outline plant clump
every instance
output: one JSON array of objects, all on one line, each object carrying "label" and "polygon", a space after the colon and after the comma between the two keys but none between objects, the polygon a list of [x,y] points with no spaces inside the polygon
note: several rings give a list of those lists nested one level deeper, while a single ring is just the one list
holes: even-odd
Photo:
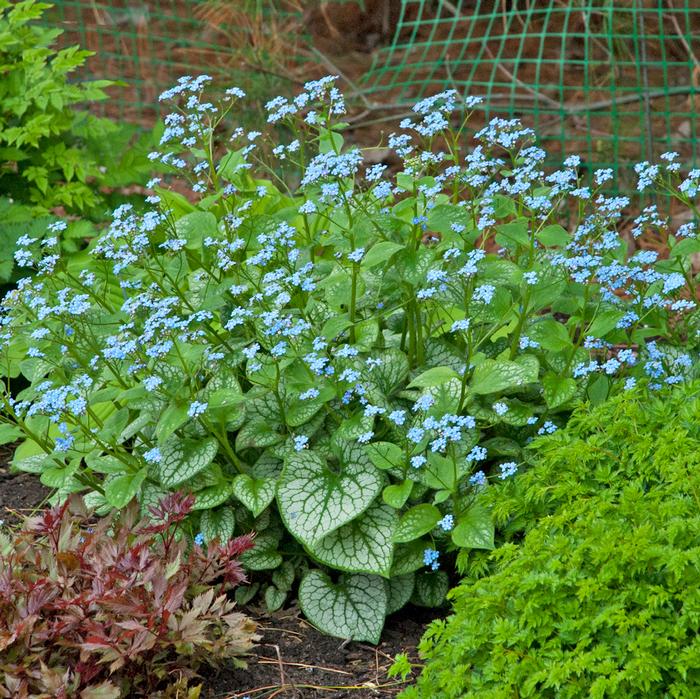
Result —
[{"label": "plant clump", "polygon": [[[80,491],[100,513],[121,508],[134,497],[146,504],[180,489],[194,496],[189,532],[225,542],[235,532],[257,531],[255,547],[241,556],[252,580],[237,599],[259,592],[273,610],[297,590],[302,610],[320,629],[340,637],[377,641],[386,616],[411,601],[432,607],[443,603],[454,561],[494,547],[494,524],[486,496],[492,482],[508,481],[525,463],[529,440],[556,431],[582,399],[598,403],[639,383],[653,391],[693,377],[698,325],[692,257],[700,248],[694,221],[672,228],[668,217],[651,204],[634,222],[634,239],[652,231],[663,236],[670,254],[630,249],[619,228],[628,199],[603,193],[611,172],[597,171],[589,187],[581,179],[576,155],[548,175],[532,131],[514,120],[495,119],[467,142],[468,116],[480,101],[447,91],[421,101],[388,142],[404,163],[397,174],[365,161],[361,148],[344,143],[344,100],[332,77],[307,83],[300,95],[272,99],[267,106],[270,134],[238,128],[221,135],[246,95],[236,87],[208,99],[208,76],[184,77],[161,97],[171,104],[159,150],[148,156],[189,182],[195,204],[154,178],[144,214],[120,205],[111,224],[81,253],[65,256],[53,238],[22,237],[16,262],[34,273],[3,299],[0,317],[0,372],[10,380],[22,376],[30,385],[14,396],[9,380],[2,394],[4,440],[24,439],[15,455],[14,468],[39,474],[59,500]],[[665,154],[661,165],[640,165],[640,191],[655,186],[692,208],[700,180],[697,171],[683,177],[675,155]],[[579,214],[570,231],[560,225],[563,210]],[[268,150],[258,144],[287,133]],[[298,188],[288,189],[289,174],[298,173]]]},{"label": "plant clump", "polygon": [[[671,389],[652,399],[642,392],[616,398],[594,409],[581,408],[565,430],[533,443],[534,466],[494,496],[498,521],[512,533],[527,531],[521,544],[514,540],[491,553],[488,574],[465,580],[451,592],[455,612],[448,620],[433,623],[419,646],[427,663],[416,686],[401,695],[407,698],[427,697],[495,699],[509,697],[694,697],[700,692],[700,656],[698,652],[700,568],[700,518],[697,511],[700,488],[700,394],[696,383],[687,389]],[[404,657],[393,670],[404,673],[410,669]]]},{"label": "plant clump", "polygon": [[118,513],[96,520],[77,496],[24,521],[21,527],[0,532],[0,697],[115,699],[121,697],[198,696],[198,688],[187,686],[201,667],[231,662],[240,665],[256,639],[254,622],[235,610],[226,593],[246,580],[238,556],[252,547],[252,537],[245,536],[205,547],[188,544],[177,527],[191,510],[193,497],[174,493],[150,509],[150,517],[140,519],[135,501]]}]

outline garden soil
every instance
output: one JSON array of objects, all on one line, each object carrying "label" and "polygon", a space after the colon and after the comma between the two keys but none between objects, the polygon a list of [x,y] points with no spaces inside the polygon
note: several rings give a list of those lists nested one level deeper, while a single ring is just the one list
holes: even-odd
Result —
[{"label": "garden soil", "polygon": [[[250,606],[242,610],[257,621],[262,639],[252,652],[246,669],[223,668],[217,671],[204,671],[202,699],[266,699],[377,698],[394,697],[407,685],[398,678],[387,678],[387,671],[398,653],[407,653],[412,661],[418,661],[416,647],[427,625],[440,611],[408,607],[389,618],[379,646],[344,641],[322,634],[305,621],[297,608],[289,608],[270,614],[257,607]],[[8,465],[12,452],[12,448],[0,447],[0,519],[7,523],[16,523],[19,515],[27,515],[46,502],[49,492],[33,474],[11,473]]]}]

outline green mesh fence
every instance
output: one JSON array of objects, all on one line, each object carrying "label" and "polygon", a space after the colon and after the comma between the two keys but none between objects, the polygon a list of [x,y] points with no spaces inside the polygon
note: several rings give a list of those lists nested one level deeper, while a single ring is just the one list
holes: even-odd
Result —
[{"label": "green mesh fence", "polygon": [[668,149],[680,152],[687,164],[697,164],[700,69],[700,3],[696,0],[503,0],[403,0],[393,44],[379,53],[363,83],[363,91],[377,101],[403,105],[439,89],[454,87],[461,93],[484,96],[483,118],[499,115],[517,116],[533,127],[554,160],[563,152],[581,154],[589,168],[613,167],[620,189],[631,188],[631,162],[655,158]]},{"label": "green mesh fence", "polygon": [[[690,166],[700,161],[697,135],[700,106],[700,0],[364,0],[366,11],[385,5],[398,20],[391,45],[377,51],[360,87],[366,102],[387,106],[388,115],[424,96],[447,87],[485,97],[481,120],[497,115],[518,116],[534,128],[556,164],[562,153],[580,153],[589,168],[613,167],[620,190],[631,188],[631,162],[654,158],[667,150],[678,150]],[[158,113],[157,95],[182,74],[207,72],[229,84],[239,84],[260,100],[293,88],[278,76],[285,73],[279,57],[303,80],[305,71],[298,66],[312,39],[304,36],[303,8],[314,4],[308,0],[57,0],[50,19],[64,29],[63,45],[76,43],[97,53],[88,64],[89,75],[122,80],[127,86],[112,89],[113,98],[103,108],[106,114],[150,126]],[[332,58],[343,66],[343,55]]]}]

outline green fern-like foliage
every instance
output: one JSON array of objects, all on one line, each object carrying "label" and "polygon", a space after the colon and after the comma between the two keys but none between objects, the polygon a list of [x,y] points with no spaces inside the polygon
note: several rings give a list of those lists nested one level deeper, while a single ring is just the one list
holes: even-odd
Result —
[{"label": "green fern-like foliage", "polygon": [[491,555],[489,575],[466,581],[453,591],[454,617],[431,625],[419,648],[428,662],[418,682],[403,697],[506,699],[532,697],[578,698],[583,697],[696,697],[700,695],[700,392],[698,385],[651,399],[641,394],[616,399],[595,409],[580,409],[566,430],[533,444],[535,467],[500,492],[497,513],[512,539]]}]

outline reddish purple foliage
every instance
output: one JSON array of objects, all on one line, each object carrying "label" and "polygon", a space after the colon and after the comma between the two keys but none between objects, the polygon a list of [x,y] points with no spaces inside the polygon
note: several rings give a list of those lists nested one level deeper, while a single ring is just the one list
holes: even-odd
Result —
[{"label": "reddish purple foliage", "polygon": [[250,535],[221,544],[214,542],[205,549],[188,545],[177,526],[192,509],[193,496],[174,493],[149,510],[154,520],[140,519],[135,501],[119,513],[94,522],[79,497],[29,519],[8,538],[0,536],[0,697],[80,697],[84,699],[110,699],[122,696],[155,696],[162,687],[194,678],[201,664],[215,664],[227,658],[239,663],[256,638],[254,623],[236,611],[225,593],[246,579],[237,558],[254,544]]}]

